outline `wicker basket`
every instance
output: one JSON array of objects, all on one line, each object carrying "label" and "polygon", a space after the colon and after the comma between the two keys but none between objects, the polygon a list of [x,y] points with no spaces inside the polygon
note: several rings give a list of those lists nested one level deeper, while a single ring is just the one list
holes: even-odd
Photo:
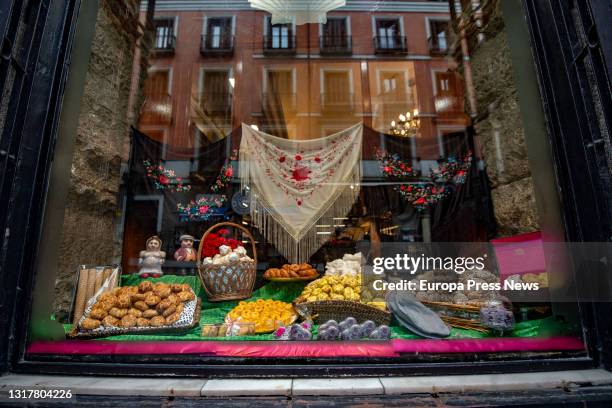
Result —
[{"label": "wicker basket", "polygon": [[[223,222],[215,225],[208,229],[203,235],[198,249],[197,258],[197,263],[199,276],[209,301],[213,302],[245,299],[250,297],[254,286],[256,276],[257,258],[255,241],[251,233],[245,228],[240,225],[229,222]],[[206,238],[212,231],[223,226],[238,228],[244,232],[251,241],[253,254],[253,260],[247,261],[241,261],[237,263],[228,265],[202,265],[201,259],[203,246]]]},{"label": "wicker basket", "polygon": [[358,322],[362,323],[367,320],[371,320],[378,325],[384,324],[389,325],[391,321],[391,313],[359,302],[340,300],[322,300],[320,301],[294,303],[294,307],[303,318],[309,317],[313,319],[315,323],[321,324],[333,319],[339,322],[349,317],[354,317]]},{"label": "wicker basket", "polygon": [[445,302],[425,301],[421,301],[422,304],[428,307],[438,314],[443,321],[449,325],[458,328],[478,331],[483,333],[487,333],[490,331],[483,326],[480,320],[480,309],[485,304],[479,302],[467,304],[457,304]]}]

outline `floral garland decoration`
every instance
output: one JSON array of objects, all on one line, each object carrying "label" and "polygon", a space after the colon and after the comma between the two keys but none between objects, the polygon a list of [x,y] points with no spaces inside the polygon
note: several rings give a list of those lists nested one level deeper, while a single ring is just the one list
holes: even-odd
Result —
[{"label": "floral garland decoration", "polygon": [[191,185],[185,182],[182,177],[178,177],[173,170],[165,168],[162,164],[153,165],[150,160],[146,159],[143,162],[147,177],[152,179],[157,190],[168,190],[176,192],[185,192],[191,190]]},{"label": "floral garland decoration", "polygon": [[381,164],[381,169],[384,175],[389,178],[405,178],[414,177],[418,175],[416,170],[412,168],[412,166],[402,161],[398,154],[391,154],[380,149],[376,149],[375,155]]},{"label": "floral garland decoration", "polygon": [[232,178],[234,174],[234,170],[231,162],[237,160],[238,156],[238,150],[234,149],[230,158],[226,160],[219,173],[214,184],[210,188],[212,192],[218,192],[225,188]]},{"label": "floral garland decoration", "polygon": [[426,183],[417,183],[411,184],[403,184],[395,188],[405,200],[409,202],[419,211],[425,210],[436,203],[441,200],[449,194],[449,190],[443,186],[438,186]]},{"label": "floral garland decoration", "polygon": [[[440,163],[437,169],[432,169],[431,173],[426,181],[417,181],[410,183],[405,182],[395,187],[395,188],[404,199],[412,204],[419,212],[427,209],[441,200],[450,194],[452,190],[448,186],[448,184],[460,185],[465,183],[468,169],[471,165],[472,157],[471,151],[469,151],[461,162],[454,157],[450,157],[445,161]],[[417,177],[418,173],[411,166],[401,160],[398,155],[392,155],[381,150],[377,150],[376,156],[380,163],[380,167],[384,176],[391,179],[398,180]]]},{"label": "floral garland decoration", "polygon": [[209,219],[214,213],[214,209],[222,208],[227,200],[226,195],[216,195],[213,197],[207,196],[203,196],[195,200],[191,200],[186,206],[181,203],[177,203],[177,207],[180,217],[189,219],[191,221],[204,221]]},{"label": "floral garland decoration", "polygon": [[[215,210],[223,207],[228,199],[225,195],[212,194],[208,196],[203,196],[195,200],[191,200],[188,204],[184,205],[180,203],[177,204],[177,209],[179,213],[179,217],[193,221],[205,221],[215,214]],[[234,149],[230,157],[226,160],[219,173],[214,183],[210,188],[211,193],[218,193],[226,187],[230,182],[234,174],[232,162],[238,159],[238,150]]]},{"label": "floral garland decoration", "polygon": [[447,183],[452,182],[455,184],[463,184],[466,178],[467,172],[471,163],[472,157],[471,151],[469,151],[460,163],[455,157],[451,156],[444,162],[439,165],[437,169],[432,169],[431,177],[435,182],[442,183]]}]

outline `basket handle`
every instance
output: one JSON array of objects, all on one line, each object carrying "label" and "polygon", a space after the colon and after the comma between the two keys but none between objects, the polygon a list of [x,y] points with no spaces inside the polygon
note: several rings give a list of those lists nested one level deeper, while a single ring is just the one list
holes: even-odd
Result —
[{"label": "basket handle", "polygon": [[252,247],[253,257],[256,266],[257,264],[257,255],[255,241],[250,231],[241,225],[231,222],[222,222],[214,225],[207,229],[204,233],[202,237],[198,248],[197,257],[197,265],[201,265],[201,260],[203,247],[206,237],[214,230],[222,226],[234,227],[239,229],[250,239]]}]

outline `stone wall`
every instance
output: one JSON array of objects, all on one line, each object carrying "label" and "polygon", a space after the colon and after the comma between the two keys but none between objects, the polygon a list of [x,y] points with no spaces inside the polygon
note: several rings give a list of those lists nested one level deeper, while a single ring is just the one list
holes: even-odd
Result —
[{"label": "stone wall", "polygon": [[[517,91],[512,73],[512,62],[500,7],[500,0],[481,1],[483,7],[478,13],[468,12],[455,17],[455,27],[462,26],[469,46],[470,59],[476,103],[476,114],[473,123],[485,162],[492,189],[492,200],[500,237],[535,231],[539,229],[539,225],[526,147],[524,130],[521,121]],[[457,61],[462,61],[461,55],[457,53]],[[477,19],[481,19],[482,25],[475,24]]]},{"label": "stone wall", "polygon": [[[129,134],[135,112],[128,112],[136,41],[140,37],[138,0],[126,0],[119,2],[112,0],[101,0],[99,8],[90,59],[82,101],[71,172],[70,187],[61,239],[54,308],[60,319],[69,312],[77,269],[80,264],[102,265],[119,262],[121,254],[121,238],[117,228],[121,209],[120,197],[122,164],[127,163],[129,154]],[[138,62],[146,65],[146,57]]]}]

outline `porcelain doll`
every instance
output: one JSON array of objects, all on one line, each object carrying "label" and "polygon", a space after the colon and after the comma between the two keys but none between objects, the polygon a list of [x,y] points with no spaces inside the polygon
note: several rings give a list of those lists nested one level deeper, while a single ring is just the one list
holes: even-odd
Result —
[{"label": "porcelain doll", "polygon": [[194,237],[190,235],[182,235],[180,238],[181,248],[175,251],[174,256],[175,260],[182,262],[192,262],[196,260],[196,252],[193,247]]},{"label": "porcelain doll", "polygon": [[160,238],[156,236],[153,236],[146,240],[146,250],[141,251],[139,255],[139,259],[138,263],[140,268],[138,275],[143,278],[151,277],[156,278],[162,276],[163,274],[161,265],[164,263],[166,255],[165,251],[161,251],[162,242]]}]

